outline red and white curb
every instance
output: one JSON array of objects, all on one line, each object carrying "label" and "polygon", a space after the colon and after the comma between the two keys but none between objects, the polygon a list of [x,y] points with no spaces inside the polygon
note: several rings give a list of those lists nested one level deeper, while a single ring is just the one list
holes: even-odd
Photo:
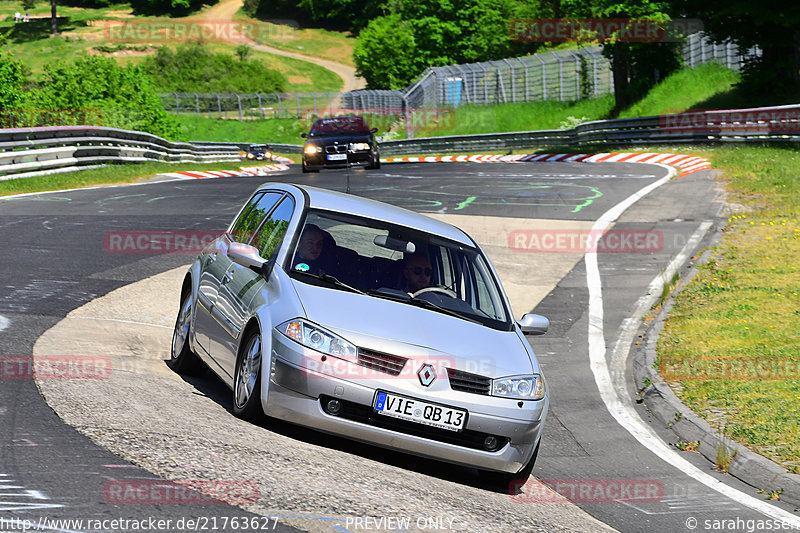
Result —
[{"label": "red and white curb", "polygon": [[381,162],[392,163],[470,162],[486,163],[493,162],[580,162],[587,163],[610,162],[645,163],[658,163],[676,167],[679,171],[680,176],[687,175],[702,170],[710,169],[711,165],[708,159],[699,156],[665,153],[600,153],[596,154],[528,154],[506,155],[472,155],[413,157],[382,158]]},{"label": "red and white curb", "polygon": [[170,173],[163,173],[162,176],[165,176],[188,179],[201,179],[226,177],[247,176],[261,176],[266,175],[271,172],[284,171],[290,169],[287,164],[280,163],[255,167],[248,167],[238,170],[206,171],[185,171]]}]

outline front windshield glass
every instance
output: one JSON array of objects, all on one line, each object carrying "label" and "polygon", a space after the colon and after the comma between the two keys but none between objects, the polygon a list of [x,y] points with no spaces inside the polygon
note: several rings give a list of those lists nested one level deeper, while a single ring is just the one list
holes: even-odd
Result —
[{"label": "front windshield glass", "polygon": [[339,117],[321,118],[315,121],[309,133],[313,136],[340,135],[344,133],[355,134],[369,134],[369,128],[363,117],[357,116],[343,116]]},{"label": "front windshield glass", "polygon": [[330,276],[350,287],[377,297],[403,301],[452,314],[498,329],[509,329],[511,325],[499,287],[484,256],[475,248],[454,242],[431,234],[374,220],[328,212],[311,210],[308,214],[301,236],[290,255],[289,272],[298,281],[337,288]]}]

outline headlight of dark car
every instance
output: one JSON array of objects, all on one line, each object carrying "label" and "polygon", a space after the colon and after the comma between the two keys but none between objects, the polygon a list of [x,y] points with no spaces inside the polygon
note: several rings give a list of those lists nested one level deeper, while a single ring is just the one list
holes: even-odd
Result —
[{"label": "headlight of dark car", "polygon": [[354,151],[363,151],[370,150],[370,145],[367,143],[360,142],[362,143],[353,143],[350,145],[350,149]]},{"label": "headlight of dark car", "polygon": [[321,153],[322,151],[322,147],[311,144],[307,144],[304,149],[304,153],[308,155],[312,155],[316,153]]}]

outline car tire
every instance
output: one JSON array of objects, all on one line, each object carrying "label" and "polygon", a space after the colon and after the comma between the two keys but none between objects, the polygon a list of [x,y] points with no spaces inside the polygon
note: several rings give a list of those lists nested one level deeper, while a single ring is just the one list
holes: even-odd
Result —
[{"label": "car tire", "polygon": [[189,341],[189,337],[191,330],[191,311],[192,309],[191,292],[187,292],[181,299],[181,303],[173,333],[171,352],[171,356],[167,363],[169,367],[178,374],[193,375],[197,375],[201,373],[205,370],[205,366],[199,358],[191,349]]},{"label": "car tire", "polygon": [[245,339],[236,362],[234,377],[233,398],[233,412],[237,417],[254,422],[260,420],[264,415],[261,403],[261,387],[262,353],[261,335],[259,330],[253,329]]},{"label": "car tire", "polygon": [[481,478],[488,484],[494,487],[502,489],[509,494],[517,494],[522,486],[526,483],[531,474],[536,462],[539,450],[540,443],[537,443],[536,449],[528,463],[518,473],[508,473],[489,471],[480,471]]},{"label": "car tire", "polygon": [[302,166],[302,172],[305,173],[317,173],[320,171],[317,169],[311,169],[306,166],[305,161],[303,161]]},{"label": "car tire", "polygon": [[376,154],[376,155],[372,157],[370,163],[366,168],[369,169],[381,169],[380,156]]}]

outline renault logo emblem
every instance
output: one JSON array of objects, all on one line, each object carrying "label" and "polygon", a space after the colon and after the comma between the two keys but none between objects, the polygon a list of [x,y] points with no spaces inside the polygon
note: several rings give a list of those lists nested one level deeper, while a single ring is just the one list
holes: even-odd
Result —
[{"label": "renault logo emblem", "polygon": [[417,373],[421,384],[426,387],[430,386],[436,379],[436,375],[432,365],[430,364],[424,364]]}]

